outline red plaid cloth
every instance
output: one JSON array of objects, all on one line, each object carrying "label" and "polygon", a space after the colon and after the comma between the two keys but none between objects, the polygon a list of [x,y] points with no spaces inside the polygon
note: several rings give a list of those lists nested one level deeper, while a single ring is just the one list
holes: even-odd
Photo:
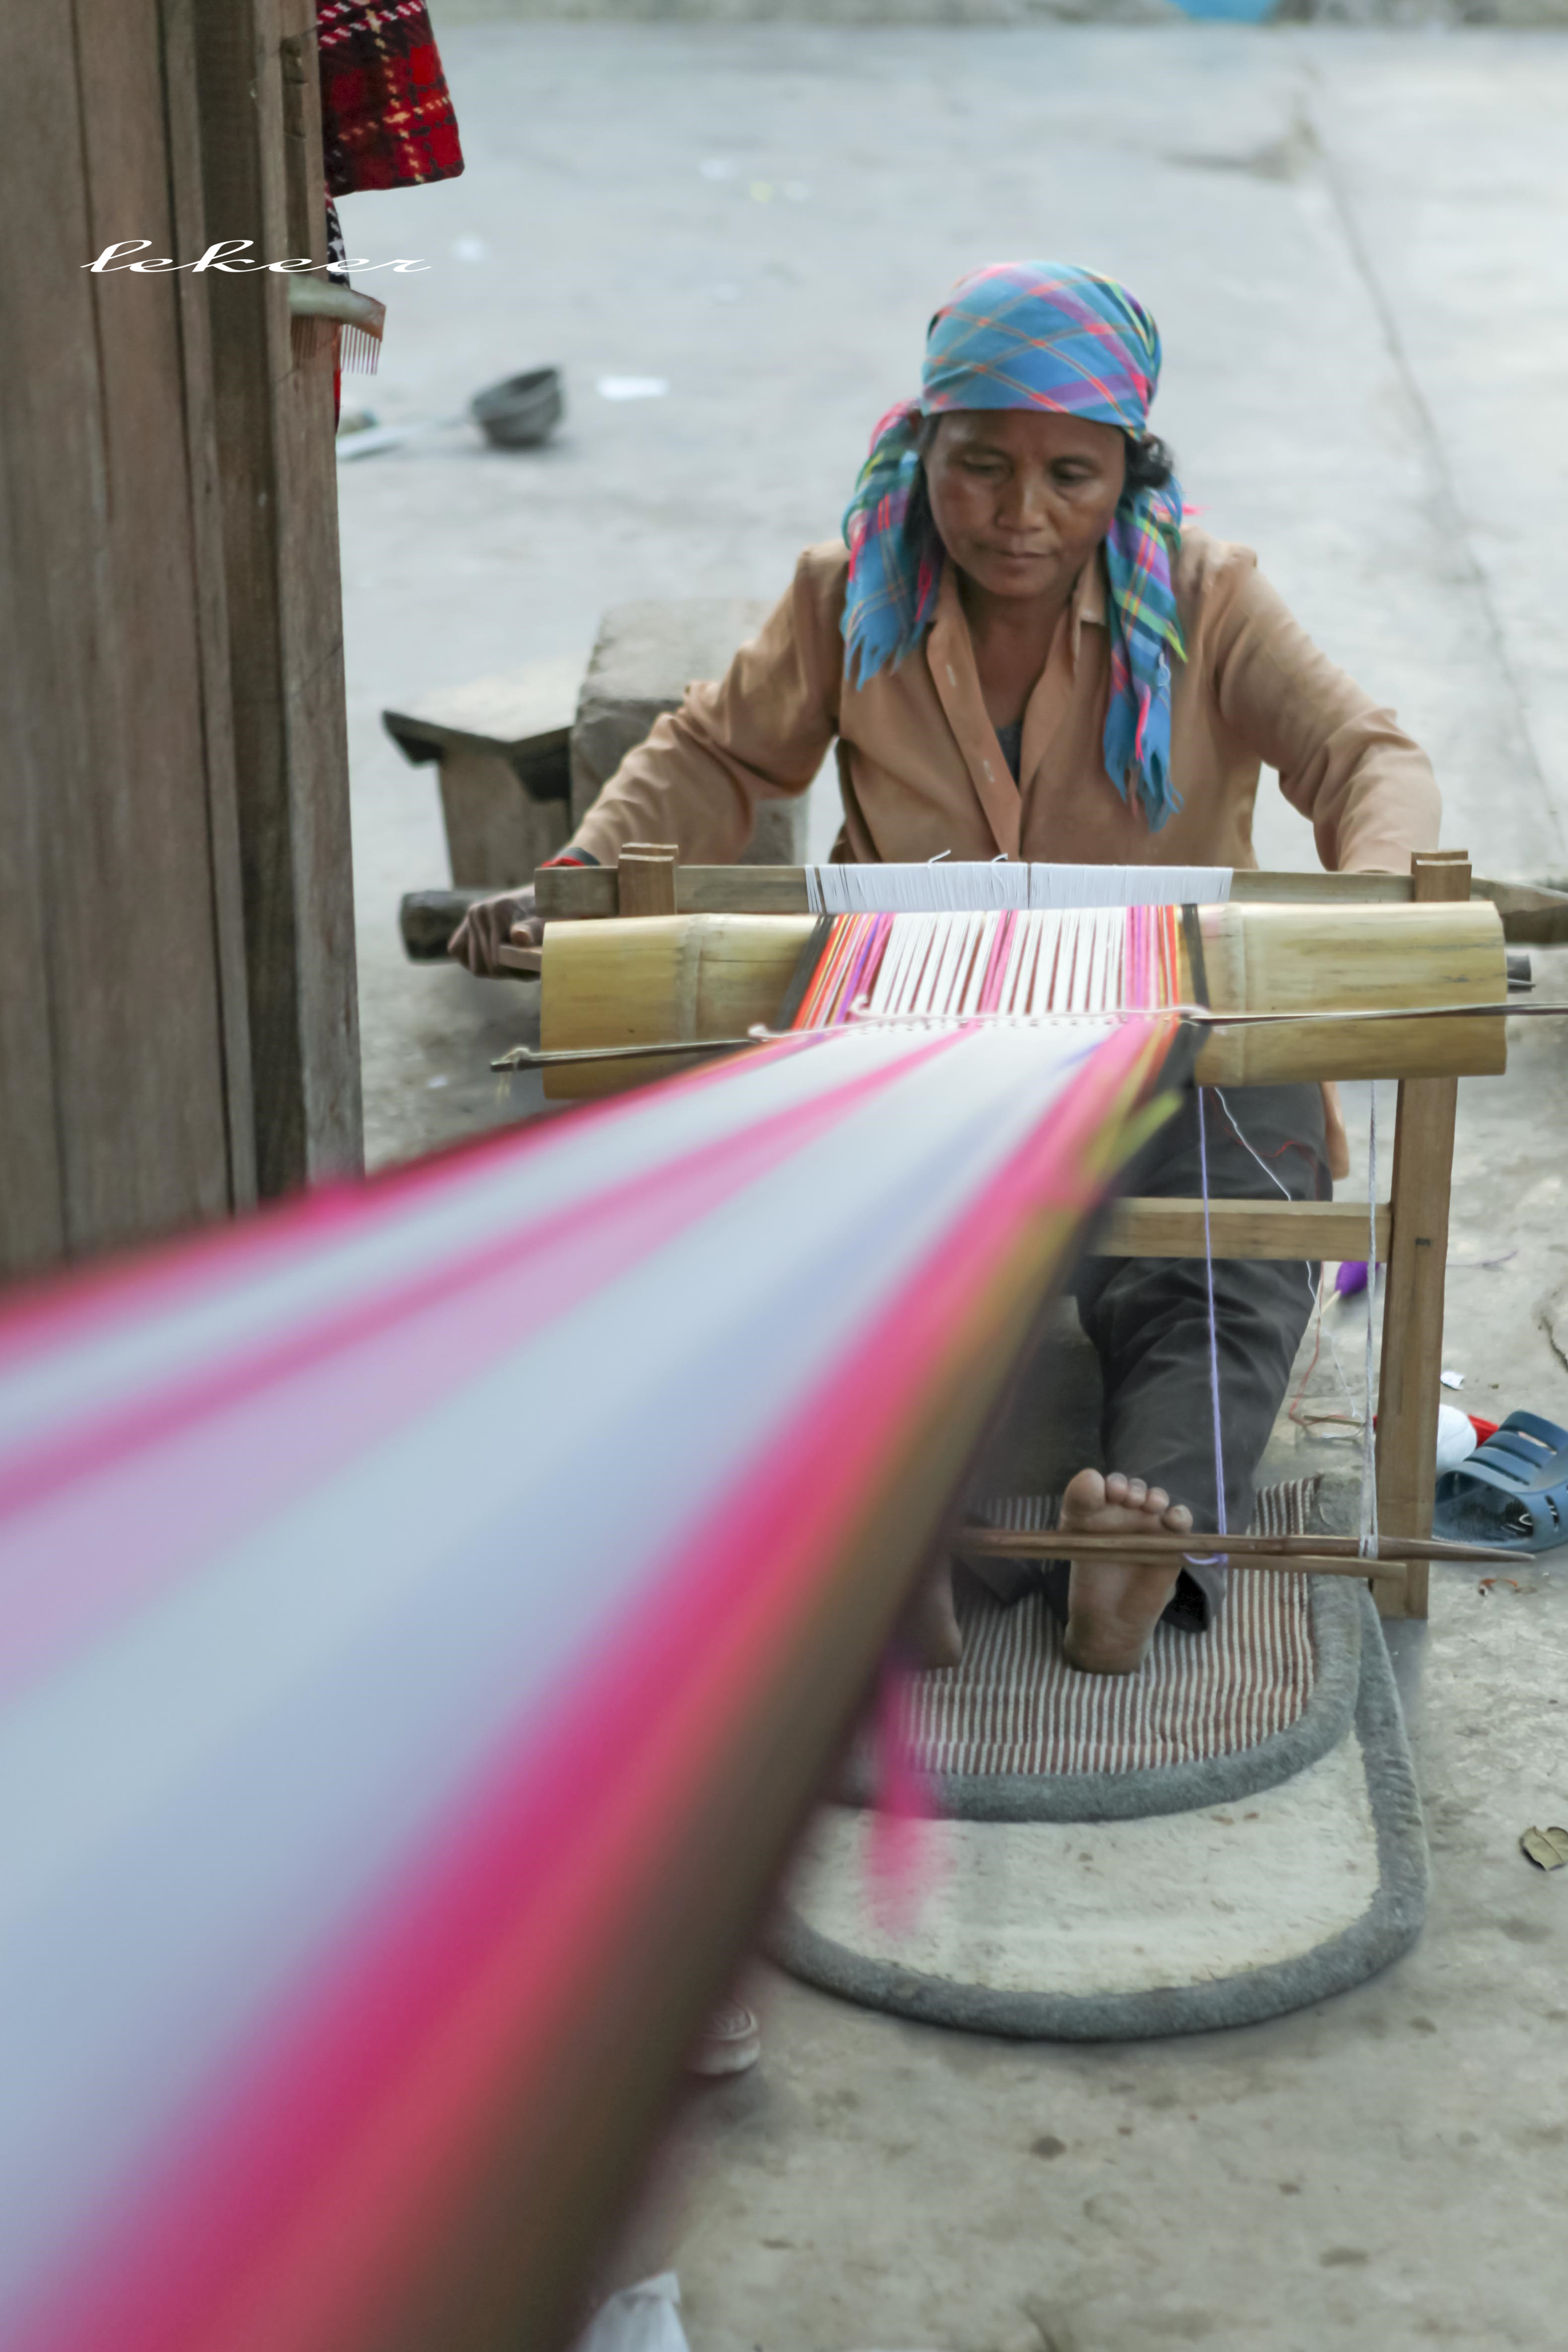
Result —
[{"label": "red plaid cloth", "polygon": [[318,0],[317,15],[327,185],[333,196],[455,176],[464,170],[457,124],[423,0]]}]

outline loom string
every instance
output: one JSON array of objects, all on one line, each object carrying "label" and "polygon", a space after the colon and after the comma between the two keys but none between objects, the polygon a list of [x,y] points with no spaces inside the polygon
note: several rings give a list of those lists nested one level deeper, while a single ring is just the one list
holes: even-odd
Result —
[{"label": "loom string", "polygon": [[1359,1506],[1360,1554],[1364,1558],[1375,1557],[1378,1532],[1375,1421],[1375,1329],[1376,1318],[1377,1262],[1376,1081],[1369,1084],[1368,1192],[1369,1241],[1367,1268],[1367,1311],[1364,1365],[1365,1403],[1362,1437],[1361,1489]]},{"label": "loom string", "polygon": [[1209,1378],[1216,1484],[1216,1530],[1222,1536],[1228,1532],[1218,1350],[1218,1333],[1204,1097],[1206,1091],[1201,1086],[1197,1089],[1201,1192],[1203,1203]]}]

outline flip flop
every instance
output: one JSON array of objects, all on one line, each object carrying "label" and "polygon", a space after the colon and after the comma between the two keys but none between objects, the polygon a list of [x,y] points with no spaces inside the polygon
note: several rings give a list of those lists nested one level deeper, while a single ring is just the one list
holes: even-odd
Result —
[{"label": "flip flop", "polygon": [[1531,1412],[1513,1412],[1458,1468],[1443,1473],[1436,1482],[1434,1531],[1445,1538],[1485,1543],[1525,1553],[1541,1552],[1568,1542],[1568,1432]]}]

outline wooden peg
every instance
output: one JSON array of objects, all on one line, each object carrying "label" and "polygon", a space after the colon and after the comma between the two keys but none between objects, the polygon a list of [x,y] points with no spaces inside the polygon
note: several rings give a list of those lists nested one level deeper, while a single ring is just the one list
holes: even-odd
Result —
[{"label": "wooden peg", "polygon": [[676,912],[675,871],[678,851],[676,845],[623,844],[618,860],[618,912],[623,918],[673,916]]}]

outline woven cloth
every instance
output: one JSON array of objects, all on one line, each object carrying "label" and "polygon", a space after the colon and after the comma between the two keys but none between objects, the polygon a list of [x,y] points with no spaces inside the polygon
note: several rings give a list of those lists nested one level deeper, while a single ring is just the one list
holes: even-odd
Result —
[{"label": "woven cloth", "polygon": [[[1144,431],[1161,370],[1161,341],[1154,320],[1118,281],[1073,265],[1032,261],[989,265],[960,280],[929,323],[920,400],[901,404],[881,421],[843,522],[852,564],[842,626],[852,684],[908,656],[934,618],[946,556],[925,499],[915,499],[924,464],[916,443],[921,418],[950,411],[1032,409],[1091,419],[1134,435]],[[1106,614],[1112,675],[1103,740],[1106,772],[1124,800],[1134,788],[1153,832],[1181,804],[1170,774],[1170,657],[1186,657],[1171,580],[1184,511],[1178,483],[1124,492],[1103,546],[1112,592]]]},{"label": "woven cloth", "polygon": [[326,179],[330,195],[424,183],[458,175],[464,168],[457,122],[423,0],[318,0],[317,17]]},{"label": "woven cloth", "polygon": [[[1158,1626],[1144,1669],[1125,1678],[1083,1675],[1066,1666],[1060,1627],[1037,1591],[1005,1608],[970,1591],[959,1599],[966,1652],[959,1666],[915,1677],[910,1696],[912,1738],[919,1769],[934,1777],[1132,1772],[1237,1752],[1275,1736],[1301,1718],[1312,1695],[1316,1666],[1309,1602],[1310,1577],[1265,1570],[1232,1573],[1224,1607],[1203,1634]],[[1301,1479],[1260,1490],[1254,1531],[1274,1535],[1305,1532],[1317,1481]],[[1055,1517],[1045,1497],[1018,1497],[983,1507],[975,1517],[998,1527],[1049,1527]]]}]

